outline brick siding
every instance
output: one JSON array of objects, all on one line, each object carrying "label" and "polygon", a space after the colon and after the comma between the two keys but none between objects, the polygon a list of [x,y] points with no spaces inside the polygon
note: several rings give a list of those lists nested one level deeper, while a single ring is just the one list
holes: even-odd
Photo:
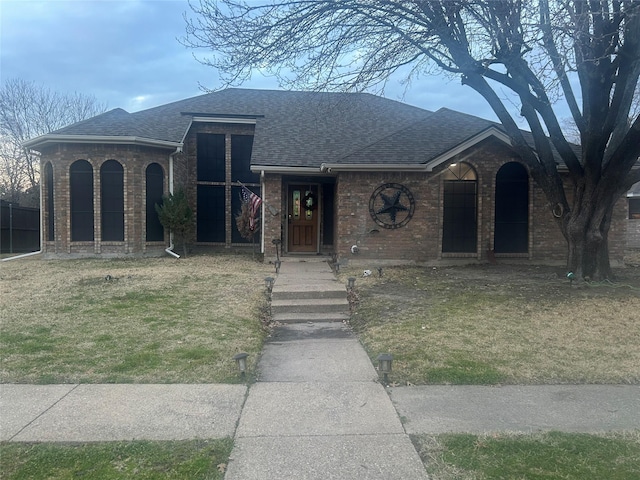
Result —
[{"label": "brick siding", "polygon": [[[474,254],[455,255],[442,253],[443,166],[429,173],[383,172],[340,172],[336,174],[335,197],[335,240],[333,248],[340,258],[353,258],[351,247],[357,244],[360,258],[434,262],[458,258],[485,261],[494,259],[493,248],[496,173],[503,164],[517,160],[509,149],[499,142],[487,141],[464,159],[477,172],[478,224],[477,250]],[[70,144],[45,148],[42,153],[42,169],[50,161],[53,167],[55,239],[43,245],[46,256],[65,255],[161,255],[168,242],[145,242],[145,170],[150,163],[158,163],[165,173],[164,192],[169,190],[169,157],[174,151],[158,148],[132,145]],[[526,254],[506,255],[501,257],[517,257],[537,263],[563,263],[566,259],[567,247],[542,191],[531,179],[529,185],[529,250]],[[71,242],[70,225],[69,170],[72,163],[80,159],[86,160],[93,166],[95,242]],[[124,167],[125,213],[124,242],[101,242],[100,166],[109,159],[117,160]],[[230,161],[230,135],[252,135],[254,126],[250,125],[207,124],[194,124],[186,138],[183,152],[174,156],[174,187],[184,186],[191,204],[197,214],[197,163],[196,138],[198,133],[223,133],[227,136],[226,155]],[[374,190],[383,183],[397,183],[409,188],[415,199],[415,214],[406,226],[395,229],[385,229],[376,224],[369,213],[369,201]],[[286,225],[286,176],[267,174],[264,178],[263,200],[278,212],[273,216],[266,207],[263,221],[265,259],[275,258],[274,238],[283,238],[281,225]],[[616,207],[609,237],[611,258],[614,265],[622,261],[627,237],[640,243],[640,221],[627,221],[626,201],[623,197]],[[225,184],[227,197],[226,208],[227,236],[225,247],[230,247],[232,213],[230,200],[231,182],[230,162],[228,160]],[[43,198],[48,198],[48,185],[43,184]],[[44,229],[48,228],[48,212],[45,208]],[[323,253],[331,247],[321,246]],[[43,238],[49,238],[46,230]]]},{"label": "brick siding", "polygon": [[[160,255],[166,247],[164,242],[145,242],[146,223],[145,212],[145,175],[147,166],[152,163],[158,163],[165,173],[164,190],[168,193],[168,167],[170,151],[156,148],[130,145],[80,144],[66,144],[44,149],[41,158],[42,172],[46,163],[51,162],[53,169],[54,208],[55,224],[54,241],[45,241],[43,246],[44,254],[49,257],[60,255],[103,255],[107,256],[138,255]],[[69,171],[71,164],[80,159],[88,161],[93,168],[94,210],[94,242],[71,241],[70,216]],[[101,242],[100,167],[108,160],[117,160],[124,168],[124,242]],[[48,212],[45,208],[43,238],[48,238]],[[48,198],[48,184],[43,182],[43,198]]]}]

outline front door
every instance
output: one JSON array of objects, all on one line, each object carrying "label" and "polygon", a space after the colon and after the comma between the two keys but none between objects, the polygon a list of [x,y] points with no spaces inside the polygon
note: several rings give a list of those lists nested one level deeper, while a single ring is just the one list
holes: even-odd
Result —
[{"label": "front door", "polygon": [[288,188],[288,252],[293,253],[300,253],[304,252],[315,253],[318,251],[318,221],[319,217],[318,190],[318,185],[308,185],[291,184]]}]

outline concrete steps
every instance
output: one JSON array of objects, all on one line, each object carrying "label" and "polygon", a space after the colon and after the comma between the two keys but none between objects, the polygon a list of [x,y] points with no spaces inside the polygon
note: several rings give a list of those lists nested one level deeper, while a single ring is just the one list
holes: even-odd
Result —
[{"label": "concrete steps", "polygon": [[304,314],[296,313],[281,313],[272,315],[273,321],[284,324],[299,323],[312,323],[335,322],[344,322],[348,320],[350,316],[346,313],[336,312],[328,312],[324,313],[308,313]]},{"label": "concrete steps", "polygon": [[289,273],[284,267],[276,278],[271,295],[271,312],[273,321],[281,323],[343,322],[349,319],[349,304],[347,298],[346,286],[340,284],[330,271],[310,271],[305,265],[297,265],[293,268],[289,263]]},{"label": "concrete steps", "polygon": [[348,311],[349,305],[345,294],[345,298],[310,298],[294,299],[272,300],[271,305],[272,314],[285,313],[299,313],[303,314],[307,313],[340,312],[344,312]]}]

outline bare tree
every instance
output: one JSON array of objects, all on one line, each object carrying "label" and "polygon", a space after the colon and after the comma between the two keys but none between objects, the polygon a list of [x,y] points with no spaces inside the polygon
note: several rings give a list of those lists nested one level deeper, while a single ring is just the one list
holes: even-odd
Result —
[{"label": "bare tree", "polygon": [[26,149],[21,145],[27,140],[54,131],[67,125],[89,118],[105,111],[107,106],[98,102],[95,97],[77,93],[67,94],[53,91],[41,85],[21,79],[12,78],[3,83],[0,89],[0,192],[11,201],[18,202],[27,191],[36,191],[39,183],[39,156],[34,152]]},{"label": "bare tree", "polygon": [[[406,81],[414,80],[424,73],[442,73],[455,76],[484,97],[501,122],[512,143],[548,199],[549,207],[568,243],[568,268],[581,277],[610,278],[608,236],[614,204],[640,177],[640,169],[634,168],[640,154],[640,117],[627,122],[640,71],[640,2],[629,0],[458,0],[371,0],[282,0],[259,5],[228,0],[202,0],[190,6],[196,17],[187,20],[185,45],[211,50],[211,55],[200,61],[221,71],[227,85],[240,84],[258,69],[277,76],[284,87],[360,91],[383,86],[394,72],[408,71]],[[566,140],[554,109],[559,100],[567,105],[579,132],[580,150]],[[525,118],[534,140],[530,145],[515,121],[517,114]],[[566,193],[557,164],[558,155],[568,170],[571,187]],[[515,115],[500,94],[504,90],[512,93],[520,104]]]}]

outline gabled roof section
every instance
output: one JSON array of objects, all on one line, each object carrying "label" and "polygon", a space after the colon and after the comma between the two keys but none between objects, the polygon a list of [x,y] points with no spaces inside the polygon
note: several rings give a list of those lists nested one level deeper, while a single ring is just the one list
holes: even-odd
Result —
[{"label": "gabled roof section", "polygon": [[396,131],[385,137],[339,159],[332,165],[327,162],[326,167],[339,169],[348,165],[373,167],[388,164],[413,166],[424,165],[423,170],[429,171],[439,164],[490,136],[494,136],[509,144],[509,140],[497,123],[444,108],[442,108],[421,120]]}]

